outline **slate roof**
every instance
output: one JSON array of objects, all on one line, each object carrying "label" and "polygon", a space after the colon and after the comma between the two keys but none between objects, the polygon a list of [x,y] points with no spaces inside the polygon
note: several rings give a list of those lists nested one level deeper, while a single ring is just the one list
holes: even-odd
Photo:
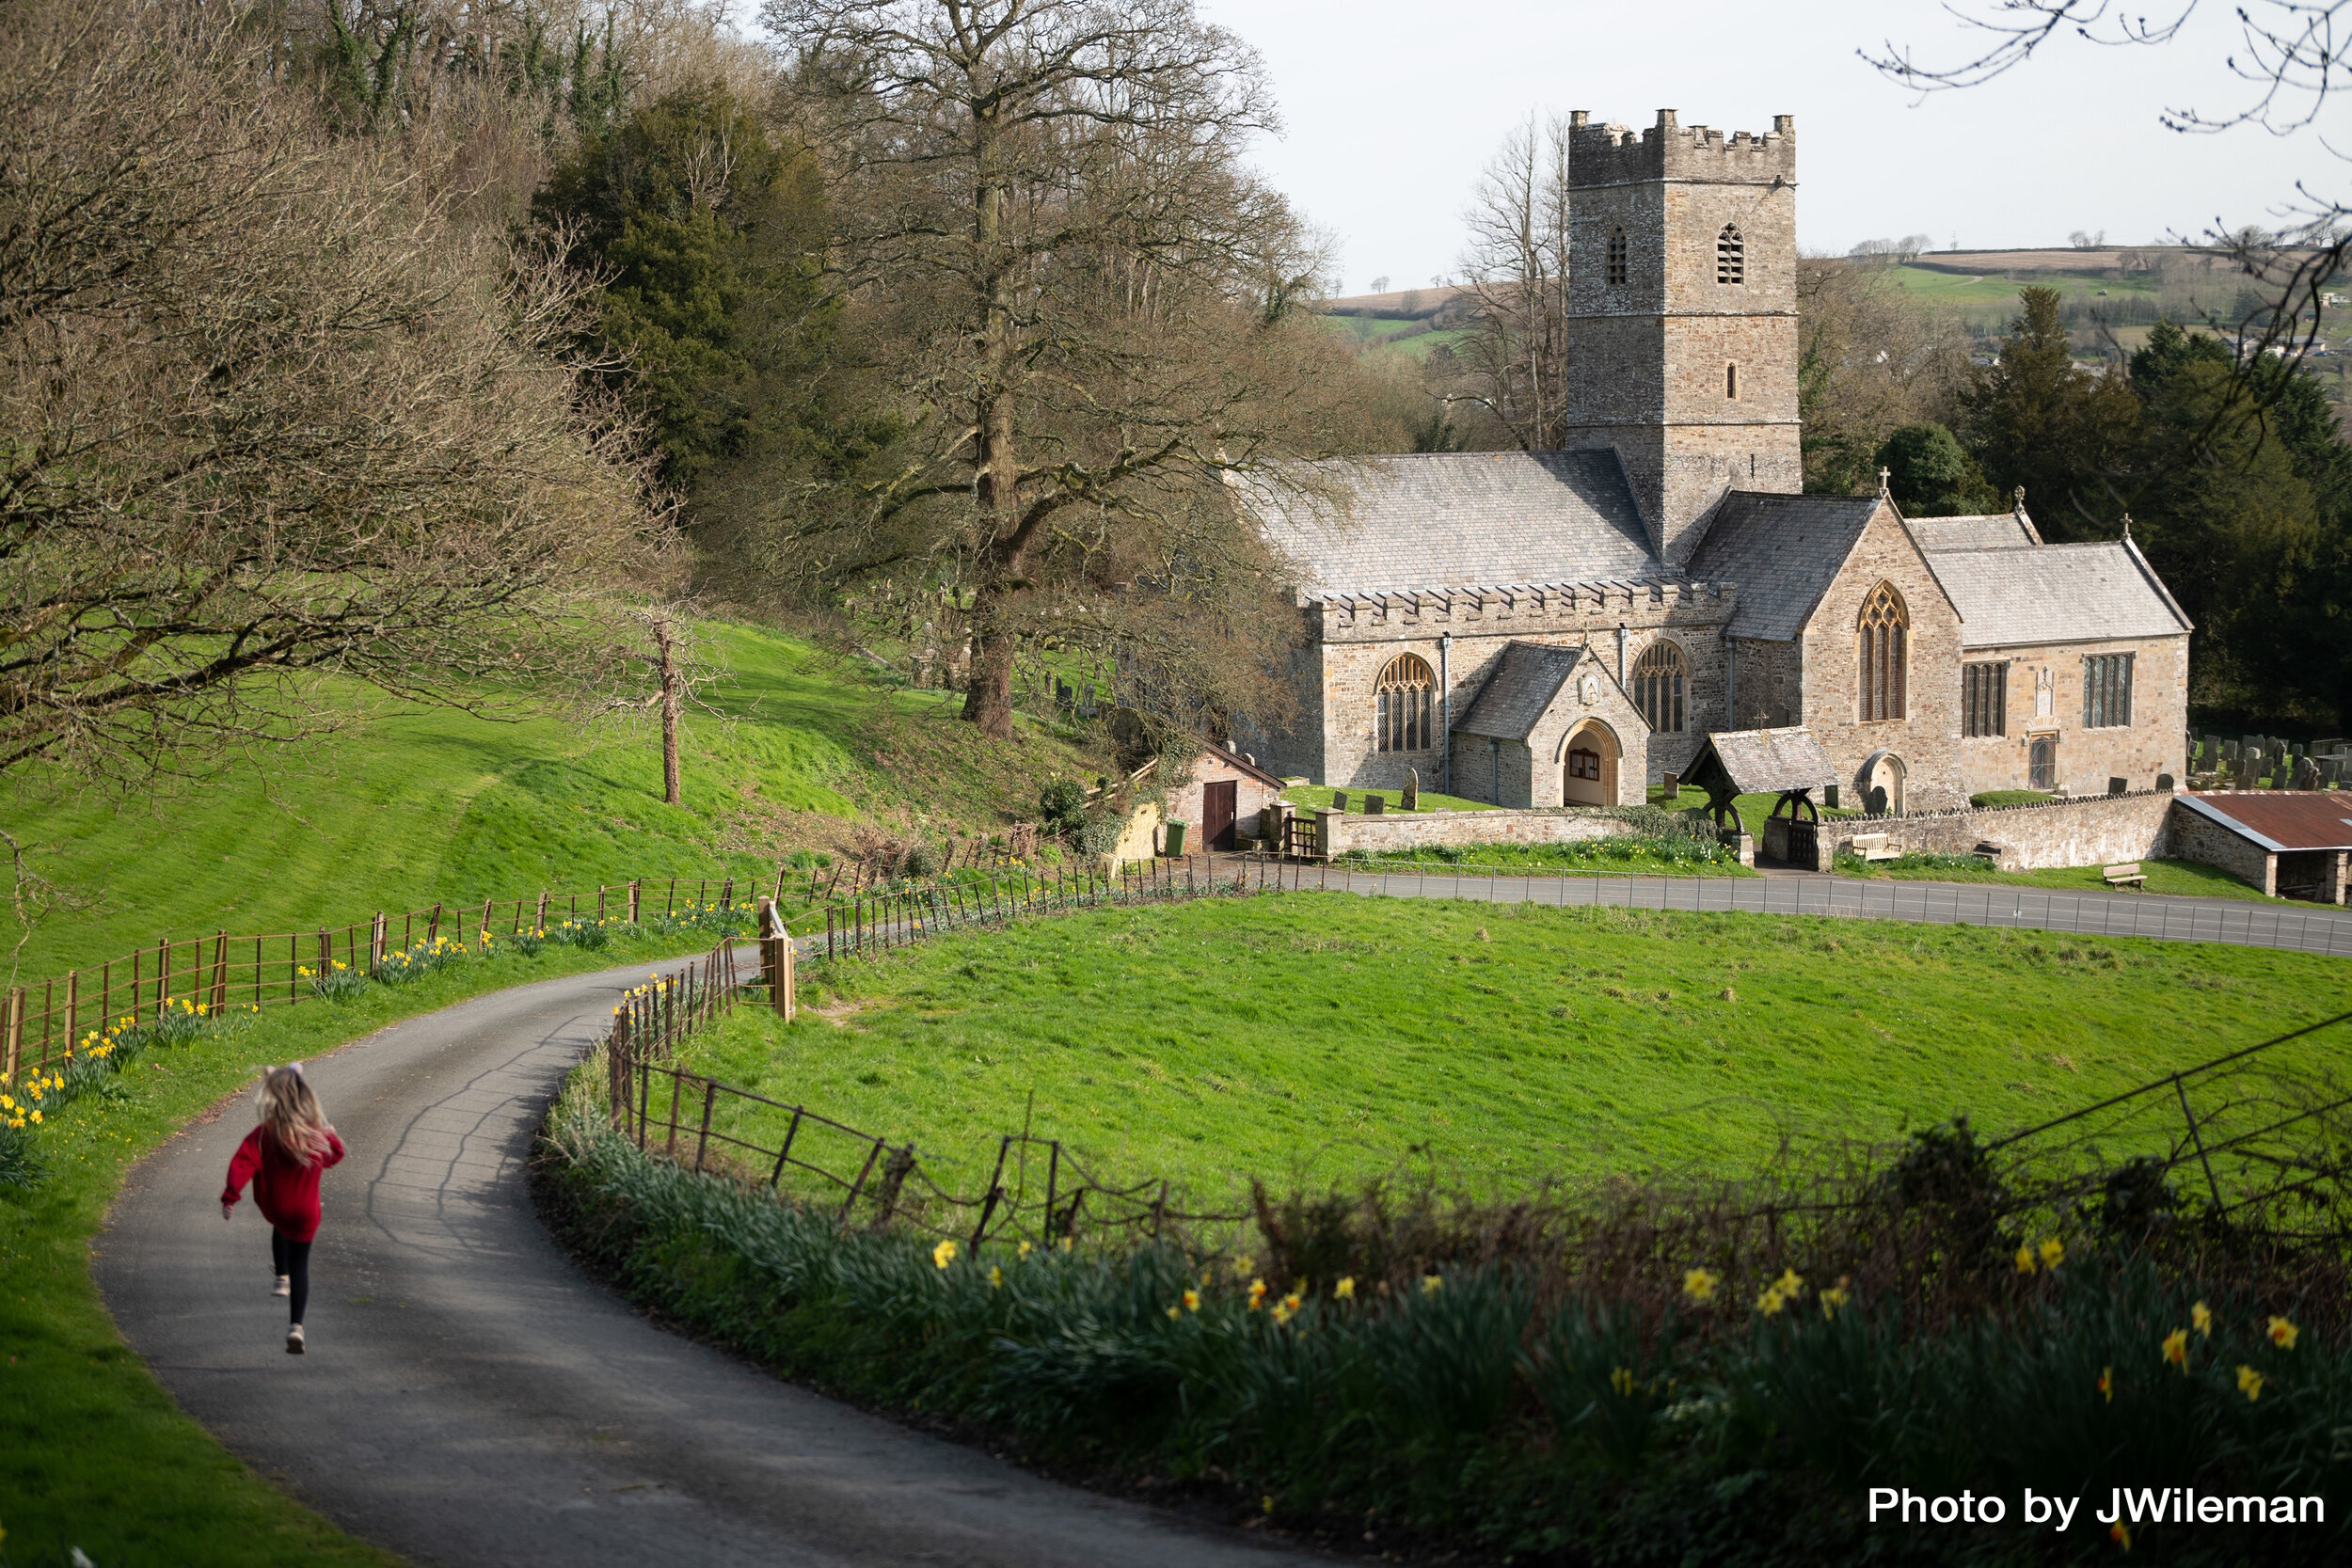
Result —
[{"label": "slate roof", "polygon": [[1724,500],[1688,568],[1691,577],[1737,584],[1739,600],[1728,629],[1733,636],[1775,641],[1793,640],[1882,501],[1878,496],[1792,495],[1732,492]]},{"label": "slate roof", "polygon": [[1905,519],[1923,551],[1932,554],[1947,550],[2032,547],[2043,543],[2027,517],[2013,512],[1992,515]]},{"label": "slate roof", "polygon": [[1808,728],[1793,727],[1710,733],[1705,747],[1690,766],[1684,777],[1704,788],[1705,764],[1708,751],[1740,795],[1821,787],[1837,782],[1839,772]]},{"label": "slate roof", "polygon": [[[1662,580],[1672,578],[1654,554],[1616,454],[1605,451],[1401,454],[1347,459],[1294,469],[1292,475],[1235,481],[1271,543],[1288,554],[1301,570],[1300,590],[1311,598],[1346,594],[1627,580]],[[1344,516],[1313,497],[1315,484],[1345,486],[1354,501]]]},{"label": "slate roof", "polygon": [[1455,727],[1456,732],[1490,737],[1525,740],[1581,663],[1589,658],[1599,669],[1598,657],[1588,647],[1551,645],[1515,641],[1507,643],[1498,669]]},{"label": "slate roof", "polygon": [[2184,792],[2175,802],[2208,817],[2271,852],[2320,849],[2352,849],[2352,792],[2337,791]]},{"label": "slate roof", "polygon": [[1961,612],[1963,646],[1973,649],[2043,643],[2164,637],[2187,634],[2192,626],[2134,544],[2127,540],[2012,548],[1948,550],[1930,554],[1928,562]]}]

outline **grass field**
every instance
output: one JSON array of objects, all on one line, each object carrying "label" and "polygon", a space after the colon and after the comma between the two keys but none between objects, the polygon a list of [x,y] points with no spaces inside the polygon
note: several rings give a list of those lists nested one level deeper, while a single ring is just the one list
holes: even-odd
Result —
[{"label": "grass field", "polygon": [[1470,329],[1457,327],[1421,332],[1391,341],[1385,341],[1418,325],[1408,318],[1318,316],[1328,329],[1358,344],[1363,352],[1375,354],[1400,354],[1416,360],[1424,359],[1439,344],[1452,346],[1473,334]]},{"label": "grass field", "polygon": [[[1385,811],[1402,811],[1402,789],[1373,790],[1351,788],[1343,790],[1318,785],[1293,785],[1283,790],[1283,799],[1306,812],[1330,805],[1336,793],[1346,793],[1350,810],[1361,811],[1370,796],[1378,795],[1383,799]],[[1489,803],[1440,793],[1424,788],[1418,794],[1419,811],[1426,812],[1441,808],[1456,811],[1486,811],[1494,809]]]},{"label": "grass field", "polygon": [[1311,1186],[1423,1167],[1477,1191],[1515,1192],[1541,1178],[1653,1171],[1738,1173],[1769,1157],[1784,1136],[1887,1136],[1962,1114],[1985,1130],[2023,1125],[2342,1007],[2342,962],[2281,952],[1858,922],[1518,907],[1299,894],[1039,919],[1003,933],[953,935],[881,958],[813,970],[798,1022],[742,1008],[692,1053],[699,1071],[919,1148],[928,1169],[959,1192],[984,1187],[999,1135],[1032,1120],[1105,1179],[1171,1178],[1199,1197],[1230,1198],[1252,1176]]},{"label": "grass field", "polygon": [[312,1057],[387,1024],[489,990],[642,960],[682,949],[647,942],[616,942],[603,954],[551,947],[530,958],[514,952],[391,987],[372,986],[357,1000],[283,1007],[190,1046],[157,1049],[130,1067],[113,1098],[84,1098],[44,1125],[36,1144],[52,1175],[35,1189],[0,1189],[0,1339],[8,1355],[0,1387],[0,1563],[65,1565],[77,1546],[95,1563],[391,1564],[396,1559],[344,1535],[237,1461],[177,1407],[119,1336],[89,1278],[88,1255],[127,1166],[219,1099],[251,1081],[260,1062]]},{"label": "grass field", "polygon": [[896,834],[1002,828],[1008,808],[1031,812],[1045,778],[1093,772],[1084,757],[1025,722],[1023,744],[991,743],[953,719],[936,692],[893,691],[876,684],[869,668],[782,636],[733,625],[707,628],[730,673],[706,695],[721,713],[689,719],[680,808],[662,803],[658,740],[649,733],[586,728],[556,712],[501,721],[449,710],[391,706],[345,690],[325,694],[353,726],[300,746],[239,760],[210,784],[181,786],[156,799],[111,800],[56,780],[14,782],[0,792],[0,823],[28,847],[28,868],[56,886],[57,901],[18,955],[19,976],[36,978],[122,953],[163,935],[286,930],[367,918],[371,911],[653,876],[727,874],[773,877],[777,860],[797,847],[837,848],[863,824]]}]

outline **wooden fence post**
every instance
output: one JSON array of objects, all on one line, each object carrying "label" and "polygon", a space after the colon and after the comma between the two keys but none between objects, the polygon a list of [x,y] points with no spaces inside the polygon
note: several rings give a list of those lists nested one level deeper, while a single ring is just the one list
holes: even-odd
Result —
[{"label": "wooden fence post", "polygon": [[706,1079],[704,1099],[694,1167],[698,1173],[704,1169],[717,1085],[715,1079]]},{"label": "wooden fence post", "polygon": [[228,991],[227,964],[228,939],[224,928],[216,933],[213,989],[209,1003],[211,1012],[215,1018],[225,1010]]},{"label": "wooden fence post", "polygon": [[797,1014],[796,958],[794,945],[789,929],[786,927],[779,941],[781,951],[780,992],[777,998],[778,1008],[787,1022],[795,1022]]},{"label": "wooden fence post", "polygon": [[597,890],[596,916],[600,924],[605,920],[607,913],[607,885],[600,883]]},{"label": "wooden fence post", "polygon": [[641,896],[641,882],[636,879],[631,879],[628,886],[628,923],[633,926],[639,924]]},{"label": "wooden fence post", "polygon": [[20,1066],[21,1047],[21,1020],[24,993],[22,987],[10,990],[6,1004],[5,1059],[6,1073],[0,1075],[11,1084],[15,1083]]},{"label": "wooden fence post", "polygon": [[429,942],[437,943],[443,910],[442,904],[437,900],[431,912],[428,938]]},{"label": "wooden fence post", "polygon": [[78,1034],[78,971],[70,972],[67,977],[66,1055],[71,1061]]}]

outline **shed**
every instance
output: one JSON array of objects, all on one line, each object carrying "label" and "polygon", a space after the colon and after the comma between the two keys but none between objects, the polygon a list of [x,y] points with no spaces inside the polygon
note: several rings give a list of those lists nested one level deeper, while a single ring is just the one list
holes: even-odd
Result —
[{"label": "shed", "polygon": [[2171,836],[2177,852],[2186,858],[2219,866],[2270,895],[2337,905],[2347,903],[2347,883],[2352,880],[2352,791],[2280,791],[2192,792],[2177,797],[2172,807]]}]

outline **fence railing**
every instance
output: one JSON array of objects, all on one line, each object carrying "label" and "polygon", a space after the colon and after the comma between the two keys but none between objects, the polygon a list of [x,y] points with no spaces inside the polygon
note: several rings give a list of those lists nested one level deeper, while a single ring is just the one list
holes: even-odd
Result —
[{"label": "fence railing", "polygon": [[781,898],[800,886],[798,876],[780,866],[771,890],[734,877],[644,879],[578,890],[544,889],[533,895],[374,913],[364,921],[266,934],[165,937],[116,958],[11,989],[0,1002],[0,1083],[13,1083],[24,1069],[41,1071],[71,1057],[84,1033],[119,1020],[147,1022],[184,1002],[212,1012],[291,1004],[315,995],[311,982],[338,966],[369,974],[390,956],[446,937],[469,944],[579,922],[621,918],[634,925],[708,907],[749,913],[754,894]]}]

